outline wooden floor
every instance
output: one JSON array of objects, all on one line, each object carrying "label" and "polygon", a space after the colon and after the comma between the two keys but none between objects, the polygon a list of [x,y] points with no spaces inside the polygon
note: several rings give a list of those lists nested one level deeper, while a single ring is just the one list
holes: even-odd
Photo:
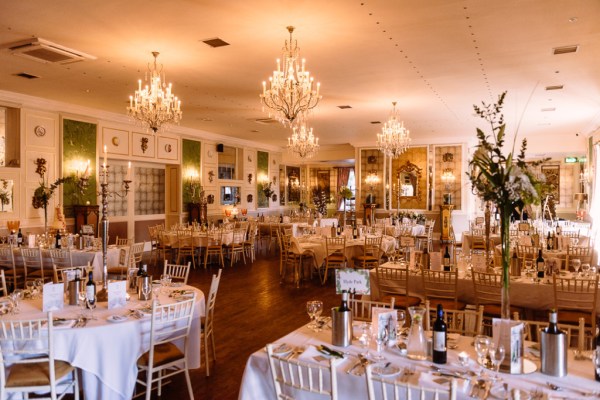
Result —
[{"label": "wooden floor", "polygon": [[[306,301],[316,299],[323,300],[325,310],[338,305],[340,298],[335,293],[334,283],[330,282],[325,286],[321,285],[316,274],[313,280],[303,281],[301,287],[297,288],[289,282],[280,285],[279,268],[279,258],[274,249],[269,254],[263,249],[254,263],[245,265],[241,261],[232,267],[227,266],[223,271],[216,302],[214,331],[217,345],[217,362],[211,366],[211,376],[206,378],[204,364],[201,369],[191,371],[191,376],[195,399],[237,399],[245,364],[250,354],[262,348],[268,343],[275,340],[308,322],[305,306]],[[190,273],[190,284],[201,289],[207,296],[212,274],[218,272],[216,265],[206,270],[200,267]],[[182,375],[175,378],[171,384],[163,389],[162,399],[179,399],[183,400],[188,398],[185,380]],[[158,269],[149,268],[155,277],[160,275]],[[152,399],[159,398],[154,392]]]}]

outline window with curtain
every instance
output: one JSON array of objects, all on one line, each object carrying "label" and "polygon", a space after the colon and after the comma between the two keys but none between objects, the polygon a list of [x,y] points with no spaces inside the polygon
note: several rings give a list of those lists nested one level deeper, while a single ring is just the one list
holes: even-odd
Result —
[{"label": "window with curtain", "polygon": [[[346,201],[346,209],[347,211],[353,208],[356,187],[355,172],[353,167],[344,167],[342,168],[338,168],[338,178],[337,185],[338,193],[342,186],[348,186],[351,190],[353,194],[352,199]],[[344,204],[342,198],[338,196],[337,203],[337,211],[344,211]]]}]

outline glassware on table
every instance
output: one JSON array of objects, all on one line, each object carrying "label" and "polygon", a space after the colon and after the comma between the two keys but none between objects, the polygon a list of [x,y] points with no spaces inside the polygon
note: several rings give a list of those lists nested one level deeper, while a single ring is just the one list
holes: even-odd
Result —
[{"label": "glassware on table", "polygon": [[497,345],[493,342],[489,344],[488,352],[492,365],[493,369],[496,374],[494,378],[494,382],[500,380],[498,373],[501,365],[504,360],[505,356],[505,349],[503,344],[499,344]]},{"label": "glassware on table", "polygon": [[30,280],[25,282],[25,288],[27,292],[31,297],[33,300],[35,297],[35,282]]},{"label": "glassware on table", "polygon": [[166,294],[168,289],[167,288],[171,286],[172,279],[170,275],[168,274],[162,274],[160,278],[162,292],[165,294]]},{"label": "glassware on table", "polygon": [[427,360],[427,342],[424,331],[423,324],[423,320],[426,309],[420,306],[414,306],[408,308],[411,318],[411,325],[407,341],[407,357],[416,360]]},{"label": "glassware on table", "polygon": [[406,320],[406,314],[404,310],[397,310],[397,337],[399,337],[400,336]]},{"label": "glassware on table", "polygon": [[43,293],[43,288],[44,284],[42,279],[39,278],[34,280],[34,285],[37,291],[37,295],[38,297],[42,297]]},{"label": "glassware on table", "polygon": [[383,349],[387,342],[388,338],[388,333],[387,328],[381,327],[377,332],[373,333],[373,337],[376,343],[376,353],[372,357],[377,360],[382,360],[386,358],[383,355]]},{"label": "glassware on table", "polygon": [[152,291],[152,286],[148,280],[147,279],[143,285],[142,284],[141,292],[145,301],[146,301],[146,306],[148,306],[150,305],[149,300],[149,296]]},{"label": "glassware on table", "polygon": [[308,325],[309,328],[314,329],[317,327],[316,320],[317,317],[322,313],[323,305],[322,301],[315,300],[311,300],[306,303],[306,309],[311,321]]},{"label": "glassware on table", "polygon": [[152,284],[153,300],[158,304],[156,305],[160,305],[159,296],[161,292],[162,286],[161,284],[154,284],[153,286]]},{"label": "glassware on table", "polygon": [[573,259],[572,261],[572,265],[576,276],[579,276],[579,272],[581,265],[581,260],[579,259]]},{"label": "glassware on table", "polygon": [[78,293],[78,297],[79,303],[81,310],[80,318],[84,318],[85,317],[84,313],[86,305],[86,291],[80,289]]},{"label": "glassware on table", "polygon": [[96,295],[94,292],[93,298],[89,298],[86,292],[85,303],[88,309],[90,309],[90,315],[89,319],[93,320],[97,318],[94,317],[94,310],[96,307],[96,303],[97,297],[96,299]]},{"label": "glassware on table", "polygon": [[364,351],[363,355],[366,357],[370,356],[369,355],[369,350],[372,333],[371,326],[371,324],[365,322],[361,326],[361,334],[358,340],[360,344],[360,347],[364,349]]},{"label": "glassware on table", "polygon": [[474,339],[474,346],[478,357],[477,362],[481,365],[485,367],[487,364],[487,359],[489,348],[491,341],[491,337],[484,335],[477,335]]},{"label": "glassware on table", "polygon": [[590,272],[591,267],[589,263],[582,263],[581,266],[581,270],[584,277],[588,277]]},{"label": "glassware on table", "polygon": [[396,258],[394,253],[391,253],[388,258],[389,258],[390,263],[394,264],[395,262],[395,258]]}]

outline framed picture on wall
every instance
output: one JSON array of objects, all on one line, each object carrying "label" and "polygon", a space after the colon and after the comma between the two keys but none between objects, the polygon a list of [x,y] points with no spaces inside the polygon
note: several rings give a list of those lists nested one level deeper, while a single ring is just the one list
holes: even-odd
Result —
[{"label": "framed picture on wall", "polygon": [[317,188],[318,192],[325,192],[327,198],[331,197],[330,196],[330,171],[328,170],[321,170],[317,171]]},{"label": "framed picture on wall", "polygon": [[552,188],[550,193],[553,195],[555,204],[560,204],[560,165],[541,165],[541,172],[545,175],[546,179],[546,184],[551,186]]}]

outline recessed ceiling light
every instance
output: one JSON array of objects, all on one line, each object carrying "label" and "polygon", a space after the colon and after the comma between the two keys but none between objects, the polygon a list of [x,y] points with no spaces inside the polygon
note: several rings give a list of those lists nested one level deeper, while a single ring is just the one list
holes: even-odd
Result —
[{"label": "recessed ceiling light", "polygon": [[567,20],[572,23],[579,21],[578,20],[578,18],[576,17],[572,17]]},{"label": "recessed ceiling light", "polygon": [[552,112],[556,110],[556,108],[554,107],[551,107],[547,108],[542,108],[541,111],[544,112]]},{"label": "recessed ceiling light", "polygon": [[13,74],[16,76],[28,79],[37,79],[41,77],[27,73],[23,72],[21,73]]},{"label": "recessed ceiling light", "polygon": [[349,105],[339,105],[338,108],[343,109],[350,109],[353,108]]},{"label": "recessed ceiling light", "polygon": [[258,130],[252,130],[249,132],[256,133],[261,132]]},{"label": "recessed ceiling light", "polygon": [[574,53],[578,51],[578,45],[571,45],[567,46],[557,47],[553,48],[553,54],[556,55]]},{"label": "recessed ceiling light", "polygon": [[202,42],[214,48],[227,46],[230,45],[230,44],[219,38],[210,38],[212,39],[208,39],[202,40]]},{"label": "recessed ceiling light", "polygon": [[549,91],[550,90],[562,90],[564,87],[564,85],[549,85],[551,86],[546,86],[545,90]]}]

